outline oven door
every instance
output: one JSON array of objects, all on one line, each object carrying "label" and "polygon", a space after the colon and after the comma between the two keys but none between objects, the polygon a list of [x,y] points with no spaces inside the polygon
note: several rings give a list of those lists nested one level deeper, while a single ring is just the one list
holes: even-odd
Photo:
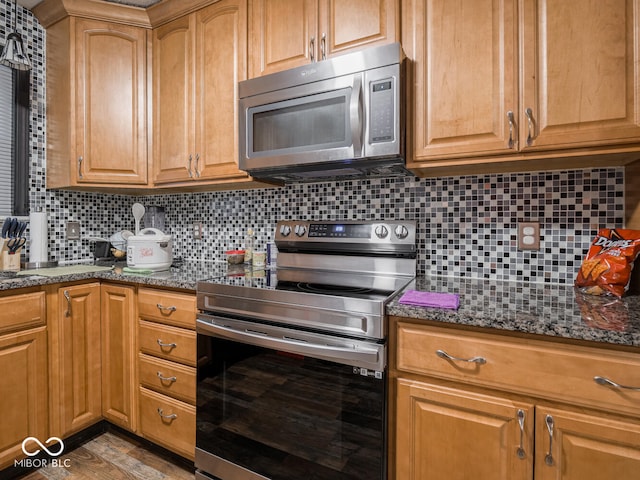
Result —
[{"label": "oven door", "polygon": [[197,322],[198,342],[198,359],[196,458],[199,478],[218,478],[224,480],[258,479],[287,480],[313,479],[318,480],[386,479],[386,350],[383,344],[349,339],[210,315],[200,315]]}]

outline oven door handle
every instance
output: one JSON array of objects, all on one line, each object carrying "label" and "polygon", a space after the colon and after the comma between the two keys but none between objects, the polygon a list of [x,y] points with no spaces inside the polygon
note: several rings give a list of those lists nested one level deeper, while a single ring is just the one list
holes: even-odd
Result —
[{"label": "oven door handle", "polygon": [[207,334],[234,341],[277,350],[282,350],[292,353],[330,360],[349,365],[356,364],[371,369],[383,370],[385,358],[381,358],[381,350],[361,348],[343,347],[335,345],[319,344],[294,338],[295,331],[291,332],[291,337],[282,336],[278,338],[260,330],[269,330],[261,325],[256,325],[256,329],[237,329],[232,327],[209,323],[197,320],[197,333]]}]

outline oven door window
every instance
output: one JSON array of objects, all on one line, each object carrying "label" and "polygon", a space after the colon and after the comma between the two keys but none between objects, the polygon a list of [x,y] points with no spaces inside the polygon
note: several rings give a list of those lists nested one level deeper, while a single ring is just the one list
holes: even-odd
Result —
[{"label": "oven door window", "polygon": [[208,362],[198,367],[197,447],[229,462],[274,480],[353,480],[385,478],[385,413],[386,379],[360,375],[359,368],[203,335],[199,339],[199,358],[208,358]]}]

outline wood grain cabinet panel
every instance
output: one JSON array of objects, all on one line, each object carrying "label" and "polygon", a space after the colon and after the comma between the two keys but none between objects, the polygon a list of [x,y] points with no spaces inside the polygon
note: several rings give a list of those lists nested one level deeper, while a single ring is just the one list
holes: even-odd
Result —
[{"label": "wood grain cabinet panel", "polygon": [[623,164],[635,159],[629,152],[637,152],[640,139],[640,28],[637,21],[640,10],[640,0],[585,1],[579,0],[482,0],[471,2],[452,2],[445,0],[409,0],[403,3],[403,48],[411,61],[408,78],[408,166],[419,174],[451,174],[446,166],[455,166],[457,172],[480,173],[492,170],[527,170],[525,160],[546,161],[546,167],[557,168],[559,156],[567,157],[565,165],[595,165],[594,155],[616,153]]},{"label": "wood grain cabinet panel", "polygon": [[[536,457],[535,469],[537,480],[597,480],[630,479],[637,477],[640,470],[640,422],[626,419],[614,419],[543,406],[538,406],[536,410]],[[553,419],[553,433],[551,436],[547,422],[548,415]],[[550,437],[554,438],[550,446]]]},{"label": "wood grain cabinet panel", "polygon": [[37,292],[11,295],[0,298],[0,334],[46,324],[46,307],[45,292],[39,291]]},{"label": "wood grain cabinet panel", "polygon": [[142,28],[82,18],[67,17],[47,29],[47,188],[58,188],[80,186],[89,187],[120,186],[126,188],[145,186],[147,182],[147,145],[146,30]]},{"label": "wood grain cabinet panel", "polygon": [[196,333],[185,329],[162,325],[141,320],[139,322],[139,338],[140,350],[144,353],[173,361],[179,362],[186,365],[195,366],[197,353],[196,346]]},{"label": "wood grain cabinet panel", "polygon": [[51,378],[51,434],[63,438],[84,428],[102,419],[101,396],[101,346],[100,283],[57,287],[47,299],[49,316],[49,354],[52,367]]},{"label": "wood grain cabinet panel", "polygon": [[195,393],[196,391],[196,369],[172,362],[146,355],[141,353],[139,356],[139,374],[140,384],[145,387],[163,394],[171,396],[194,405],[196,401]]},{"label": "wood grain cabinet panel", "polygon": [[101,330],[102,366],[102,416],[111,422],[131,431],[135,431],[137,427],[137,379],[135,363],[137,353],[135,303],[135,288],[129,286],[101,284]]},{"label": "wood grain cabinet panel", "polygon": [[48,391],[47,335],[46,326],[36,328],[0,336],[0,372],[2,372],[2,385],[0,397],[0,411],[3,417],[0,428],[0,470],[13,466],[13,461],[25,457],[22,451],[22,443],[28,436],[34,436],[45,441],[48,437]]},{"label": "wood grain cabinet panel", "polygon": [[[391,391],[390,400],[394,427],[390,431],[390,478],[398,480],[475,479],[581,480],[606,480],[637,477],[640,459],[640,380],[638,376],[640,356],[636,353],[536,340],[428,325],[415,320],[392,317],[390,332],[391,354],[390,363]],[[596,374],[623,385],[602,385],[593,381]]]},{"label": "wood grain cabinet panel", "polygon": [[[513,402],[504,398],[481,395],[419,382],[407,381],[400,379],[397,388],[397,413],[396,417],[397,445],[396,478],[404,480],[432,480],[441,479],[464,480],[468,479],[489,480],[533,480],[533,405],[522,402]],[[524,416],[524,425],[521,445],[518,417],[519,410]],[[523,448],[524,458],[519,458],[516,451],[519,446]]]},{"label": "wood grain cabinet panel", "polygon": [[399,23],[400,9],[398,0],[305,0],[294,2],[286,0],[251,0],[250,5],[250,42],[249,46],[250,70],[250,78],[281,71],[370,46],[380,45],[399,41],[400,33]]},{"label": "wood grain cabinet panel", "polygon": [[151,320],[155,322],[191,329],[195,329],[196,323],[196,297],[192,294],[188,294],[155,289],[144,288],[140,288],[138,292],[138,300],[139,316],[144,319]]},{"label": "wood grain cabinet panel", "polygon": [[217,182],[222,180],[245,181],[250,178],[237,167],[238,149],[237,124],[237,82],[246,79],[247,47],[247,13],[246,0],[223,0],[187,16],[175,20],[154,30],[153,50],[154,54],[153,72],[154,84],[154,183],[159,185],[176,184],[181,182],[202,183]]}]

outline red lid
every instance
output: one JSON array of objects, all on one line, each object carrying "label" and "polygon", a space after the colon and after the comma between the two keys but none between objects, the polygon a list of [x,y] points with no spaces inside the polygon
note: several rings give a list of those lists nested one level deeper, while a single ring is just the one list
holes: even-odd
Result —
[{"label": "red lid", "polygon": [[231,250],[224,252],[228,255],[233,255],[240,254],[244,255],[245,253],[245,251],[243,250]]}]

